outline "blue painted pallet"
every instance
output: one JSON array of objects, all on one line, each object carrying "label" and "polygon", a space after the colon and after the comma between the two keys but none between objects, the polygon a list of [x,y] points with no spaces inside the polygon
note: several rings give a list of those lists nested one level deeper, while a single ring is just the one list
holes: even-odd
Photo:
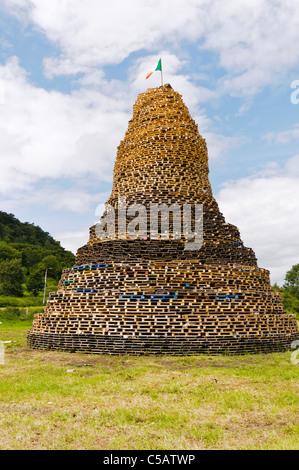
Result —
[{"label": "blue painted pallet", "polygon": [[76,288],[75,293],[93,293],[94,291],[94,289],[77,289]]},{"label": "blue painted pallet", "polygon": [[89,269],[93,269],[109,267],[109,264],[103,263],[101,264],[96,264],[84,265],[76,266],[71,268],[72,271],[76,270]]}]

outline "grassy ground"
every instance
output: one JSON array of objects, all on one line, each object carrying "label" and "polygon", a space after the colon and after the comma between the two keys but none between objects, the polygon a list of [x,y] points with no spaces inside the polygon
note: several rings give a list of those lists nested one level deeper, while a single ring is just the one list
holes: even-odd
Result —
[{"label": "grassy ground", "polygon": [[299,387],[299,365],[291,362],[291,352],[262,355],[233,356],[151,357],[107,356],[33,350],[26,346],[26,330],[30,328],[30,321],[13,323],[4,320],[0,326],[0,341],[12,341],[5,344],[4,364],[0,366],[0,449],[67,449],[176,450],[219,449],[277,450],[298,449],[299,423],[298,419]]}]

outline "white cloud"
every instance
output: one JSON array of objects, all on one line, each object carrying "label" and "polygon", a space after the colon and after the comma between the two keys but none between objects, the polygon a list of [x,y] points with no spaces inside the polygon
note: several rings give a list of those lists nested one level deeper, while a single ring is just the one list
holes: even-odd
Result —
[{"label": "white cloud", "polygon": [[68,95],[55,91],[49,91],[31,85],[23,69],[19,66],[17,58],[12,57],[5,66],[0,66],[0,79],[5,87],[5,102],[1,105],[0,126],[1,160],[0,191],[4,193],[21,187],[29,189],[31,184],[41,178],[82,177],[90,174],[102,181],[111,181],[113,164],[117,146],[125,130],[129,115],[125,99],[118,96],[110,96],[99,91],[83,88]]},{"label": "white cloud", "polygon": [[209,3],[211,7],[209,12],[210,28],[205,28],[205,38],[204,47],[213,50],[219,54],[221,65],[229,72],[222,82],[222,92],[229,92],[236,94],[252,95],[259,91],[263,86],[276,83],[285,77],[287,72],[299,63],[299,51],[296,46],[299,36],[298,24],[299,18],[299,11],[296,4],[291,0],[241,0],[237,2],[233,0],[227,1],[213,1]]},{"label": "white cloud", "polygon": [[227,221],[238,226],[245,245],[253,248],[258,259],[259,266],[270,270],[272,282],[283,283],[286,272],[299,261],[299,211],[298,207],[299,193],[299,156],[295,156],[287,161],[285,167],[281,168],[276,165],[270,166],[259,175],[226,182],[216,197],[220,208]]},{"label": "white cloud", "polygon": [[269,143],[286,144],[290,142],[291,140],[299,138],[299,123],[295,124],[293,129],[288,130],[279,132],[271,132],[266,134],[263,138],[263,139],[268,141]]},{"label": "white cloud", "polygon": [[4,3],[11,13],[18,15],[22,12],[27,12],[27,21],[31,22],[52,41],[61,47],[61,54],[59,58],[51,57],[45,60],[45,66],[48,74],[73,74],[79,72],[85,72],[90,68],[107,64],[113,64],[121,62],[133,52],[137,50],[154,48],[167,35],[170,42],[177,40],[177,31],[185,30],[183,37],[193,36],[195,28],[194,21],[189,20],[195,17],[198,6],[195,2],[189,2],[188,9],[182,0],[165,0],[161,2],[157,0],[131,0],[129,4],[119,0],[112,0],[108,2],[100,2],[96,0],[87,0],[83,3],[77,0],[52,0],[48,2],[37,0],[4,0]]},{"label": "white cloud", "polygon": [[[82,178],[90,177],[94,181],[112,182],[112,172],[119,141],[123,139],[128,122],[132,114],[132,106],[139,92],[144,90],[147,85],[157,86],[156,80],[161,80],[157,75],[150,82],[146,83],[145,76],[148,59],[140,59],[130,72],[127,85],[115,80],[107,83],[101,74],[96,75],[99,80],[95,88],[92,80],[87,83],[83,81],[81,88],[69,94],[39,88],[30,83],[28,75],[20,66],[16,57],[12,57],[5,66],[0,66],[0,81],[5,85],[5,102],[1,105],[0,124],[1,165],[0,182],[0,193],[7,195],[15,191],[15,199],[21,190],[32,192],[35,183],[41,179]],[[181,64],[176,56],[165,52],[165,59],[169,66],[168,78],[177,82],[184,101],[199,124],[199,130],[207,139],[210,149],[212,159],[227,151],[238,143],[237,138],[218,135],[211,121],[199,107],[201,93],[189,80],[187,76],[180,75],[174,76]],[[67,197],[58,191],[61,196],[61,207],[66,207]],[[79,200],[71,205],[79,210],[81,204]]]},{"label": "white cloud", "polygon": [[286,164],[286,169],[287,173],[297,177],[299,177],[299,155],[295,155],[288,160]]},{"label": "white cloud", "polygon": [[147,81],[145,78],[147,74],[157,62],[158,58],[162,57],[162,68],[163,84],[170,83],[173,89],[180,93],[184,102],[192,115],[199,112],[198,105],[212,99],[216,99],[217,93],[203,86],[194,85],[190,76],[181,73],[187,61],[180,58],[168,50],[164,49],[158,51],[157,54],[143,57],[135,61],[134,65],[129,69],[129,80],[132,89],[132,93],[136,96],[136,94],[145,91],[145,87],[156,87],[161,85],[161,73],[157,70]]},{"label": "white cloud", "polygon": [[75,254],[76,254],[78,248],[84,245],[88,242],[89,235],[88,230],[74,231],[75,232],[69,231],[57,232],[52,236],[56,239],[59,240],[61,244],[65,249],[69,250]]},{"label": "white cloud", "polygon": [[230,150],[242,146],[247,140],[247,138],[243,137],[226,136],[213,132],[207,131],[203,136],[206,140],[207,144],[209,159],[215,159],[219,160],[221,158],[226,157]]},{"label": "white cloud", "polygon": [[45,184],[38,188],[34,187],[30,190],[26,190],[19,188],[9,193],[1,202],[2,206],[5,205],[5,210],[11,212],[21,212],[25,210],[29,207],[34,207],[36,211],[46,210],[57,211],[68,213],[78,214],[79,217],[85,214],[99,218],[102,215],[101,210],[108,199],[111,191],[100,193],[92,193],[88,187],[80,187],[79,181],[77,186],[74,182],[73,186],[67,189],[59,187],[59,184]]},{"label": "white cloud", "polygon": [[120,63],[133,52],[144,50],[156,52],[164,45],[172,48],[171,52],[180,51],[181,56],[186,56],[184,49],[187,43],[200,41],[197,51],[192,53],[192,59],[200,63],[202,48],[215,52],[219,59],[219,64],[227,72],[220,80],[218,90],[224,93],[232,93],[250,95],[259,91],[261,87],[284,79],[286,73],[298,64],[299,50],[297,46],[299,39],[299,10],[294,0],[226,0],[157,0],[130,0],[129,4],[120,0],[112,0],[105,2],[94,0],[52,0],[48,2],[41,0],[3,0],[3,6],[23,20],[30,22],[61,48],[61,55],[57,57],[49,57],[45,59],[45,70],[49,77],[58,74],[92,73],[98,67],[108,64]]}]

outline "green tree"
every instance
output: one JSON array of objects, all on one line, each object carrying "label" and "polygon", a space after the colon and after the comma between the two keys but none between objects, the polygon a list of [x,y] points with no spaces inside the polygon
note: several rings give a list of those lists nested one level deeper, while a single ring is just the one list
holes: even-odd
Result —
[{"label": "green tree", "polygon": [[[73,265],[75,260],[75,255],[71,252],[66,250],[61,246],[59,241],[54,240],[49,233],[44,231],[39,227],[27,222],[21,222],[12,214],[0,211],[0,263],[15,259],[19,259],[23,267],[23,272],[29,283],[29,278],[33,273],[36,277],[36,271],[42,271],[41,278],[44,278],[45,270],[48,269],[48,276],[56,280],[61,276],[62,269],[67,268]],[[17,291],[17,295],[21,295],[20,285],[22,284],[17,282],[10,266],[3,264],[1,270],[0,290],[3,294],[12,295]],[[31,279],[30,283],[34,283]],[[23,276],[20,271],[20,276]]]},{"label": "green tree", "polygon": [[44,270],[47,269],[48,271],[47,275],[52,278],[56,279],[60,277],[62,269],[55,255],[48,255],[41,260],[40,266],[43,266]]},{"label": "green tree", "polygon": [[5,260],[0,263],[0,291],[2,295],[9,295],[19,297],[23,297],[23,290],[24,274],[20,258],[19,259]]},{"label": "green tree", "polygon": [[282,292],[282,297],[283,301],[284,309],[289,313],[295,314],[297,319],[299,319],[299,299],[294,296],[286,291]]},{"label": "green tree", "polygon": [[283,286],[283,290],[299,299],[299,264],[295,264],[297,265],[293,265],[291,269],[287,272],[285,278],[285,282]]},{"label": "green tree", "polygon": [[20,259],[21,257],[21,253],[16,249],[12,247],[8,244],[5,242],[1,241],[0,244],[0,260],[10,260],[16,258],[16,259]]},{"label": "green tree", "polygon": [[44,251],[43,247],[26,244],[25,248],[22,249],[22,258],[24,266],[31,267],[32,267],[41,261],[45,255],[45,251]]},{"label": "green tree", "polygon": [[29,276],[26,286],[27,284],[27,290],[35,296],[37,296],[39,292],[43,289],[44,285],[44,273],[40,270],[36,270]]}]

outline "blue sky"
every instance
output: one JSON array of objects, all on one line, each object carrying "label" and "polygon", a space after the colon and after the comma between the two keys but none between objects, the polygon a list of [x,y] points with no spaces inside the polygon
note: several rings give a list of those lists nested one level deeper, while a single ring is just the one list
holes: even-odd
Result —
[{"label": "blue sky", "polygon": [[238,225],[245,245],[254,248],[260,266],[270,270],[272,282],[282,283],[286,271],[299,261],[299,224],[298,209],[299,187],[299,104],[291,103],[291,83],[299,78],[299,8],[293,0],[159,0],[104,1],[100,0],[50,0],[1,0],[0,7],[0,185],[1,209],[15,214],[20,220],[34,223],[49,232],[67,248],[75,251],[88,241],[88,228],[95,223],[110,192],[117,147],[126,130],[137,95],[148,88],[160,85],[160,73],[153,74],[148,81],[144,77],[161,56],[164,80],[181,94],[208,145],[211,182],[214,194],[227,221]]}]

